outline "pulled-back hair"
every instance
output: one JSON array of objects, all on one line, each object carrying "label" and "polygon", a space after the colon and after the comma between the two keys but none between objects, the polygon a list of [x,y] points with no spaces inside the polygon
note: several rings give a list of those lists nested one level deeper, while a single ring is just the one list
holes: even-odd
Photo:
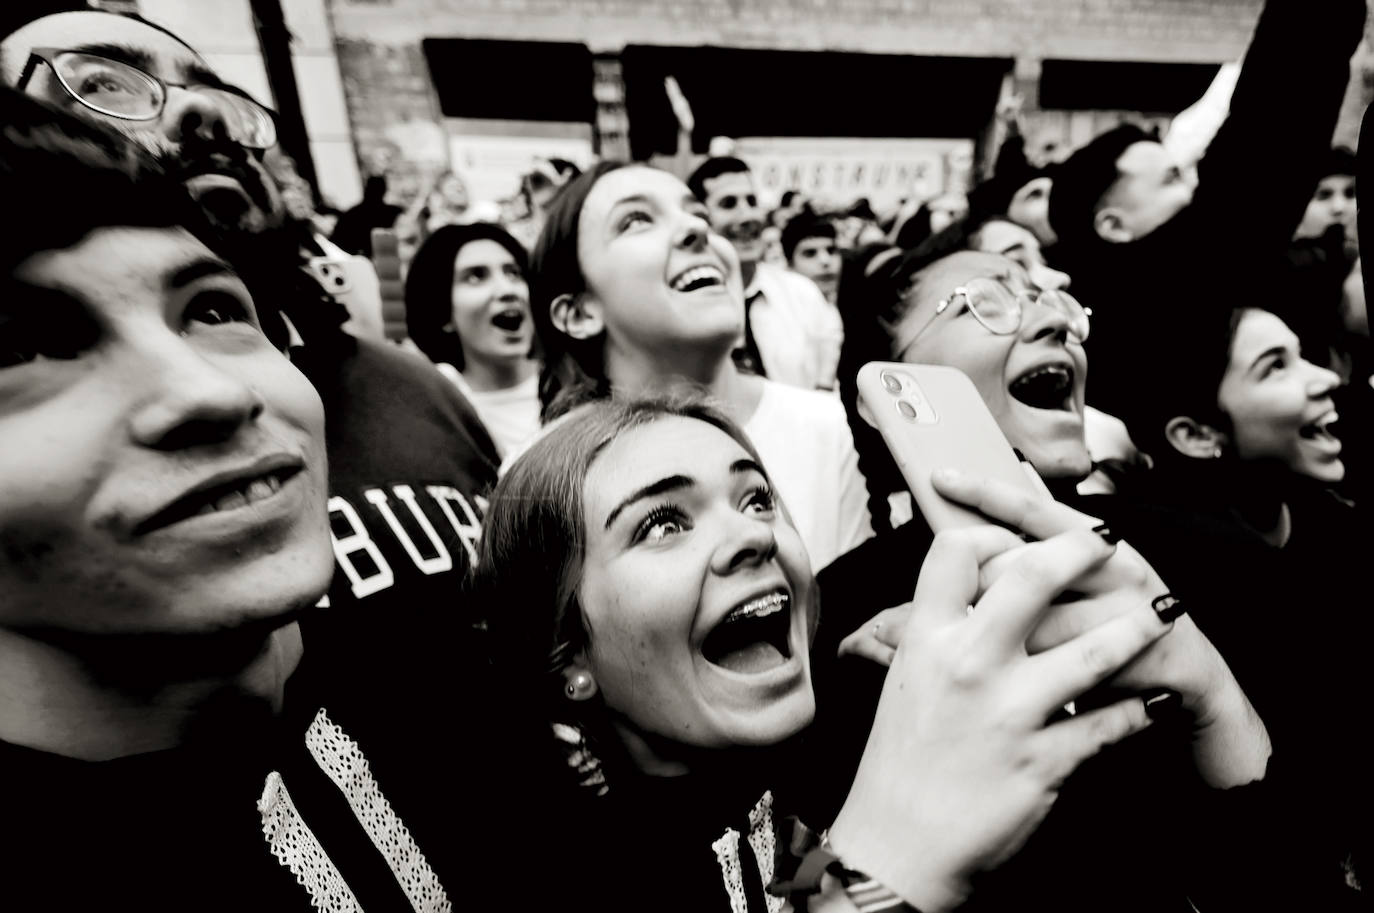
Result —
[{"label": "pulled-back hair", "polygon": [[610,398],[587,403],[555,424],[511,466],[491,494],[473,578],[473,589],[487,619],[506,678],[527,691],[519,696],[523,706],[538,708],[548,721],[578,728],[598,744],[603,757],[614,757],[617,750],[599,703],[567,701],[563,688],[563,671],[575,656],[589,646],[588,632],[578,597],[586,550],[586,522],[583,494],[587,475],[596,458],[623,433],[671,416],[693,419],[715,426],[736,441],[757,461],[759,455],[742,430],[704,397],[682,394],[648,398]]},{"label": "pulled-back hair", "polygon": [[481,240],[492,240],[510,253],[522,276],[528,281],[529,271],[528,256],[520,243],[500,226],[486,223],[441,226],[424,241],[411,263],[405,282],[405,312],[408,334],[424,354],[437,363],[448,363],[461,371],[464,367],[461,341],[457,333],[448,328],[452,320],[454,268],[457,255],[467,244]]},{"label": "pulled-back hair", "polygon": [[543,417],[547,421],[567,405],[569,398],[584,395],[589,387],[602,395],[610,391],[604,371],[602,338],[576,340],[553,325],[550,305],[562,295],[578,296],[588,289],[579,258],[579,226],[582,209],[593,187],[602,176],[626,166],[623,162],[602,161],[564,186],[552,203],[529,260],[531,310],[539,346],[544,358],[539,387]]}]

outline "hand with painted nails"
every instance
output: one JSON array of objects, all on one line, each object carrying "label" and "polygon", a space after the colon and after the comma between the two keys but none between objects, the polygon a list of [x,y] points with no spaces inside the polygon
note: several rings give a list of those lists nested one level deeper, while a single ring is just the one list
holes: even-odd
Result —
[{"label": "hand with painted nails", "polygon": [[[1138,696],[1047,725],[1046,721],[1066,702],[1117,673],[1171,629],[1146,603],[1032,656],[1025,642],[1062,594],[1113,558],[1114,548],[1082,526],[1029,545],[1005,529],[989,525],[940,533],[923,564],[914,599],[904,623],[896,613],[880,623],[904,625],[885,683],[870,737],[851,790],[830,832],[831,848],[849,866],[863,870],[926,913],[962,904],[974,875],[995,868],[1019,849],[1049,811],[1065,778],[1103,747],[1144,729],[1151,721]],[[1016,554],[995,581],[983,586],[986,563],[1012,549]]]},{"label": "hand with painted nails", "polygon": [[[1271,748],[1267,731],[1221,655],[1187,614],[1186,608],[1144,558],[1097,520],[1056,501],[1030,498],[1015,489],[992,480],[976,480],[952,473],[936,473],[932,481],[940,494],[1037,539],[1046,539],[1073,530],[1091,530],[1113,548],[1113,555],[1071,584],[1076,598],[1056,604],[1030,633],[1025,645],[1032,655],[1055,649],[1112,620],[1147,607],[1173,626],[1173,630],[1105,683],[1110,689],[1141,694],[1167,688],[1181,696],[1181,709],[1191,721],[1194,760],[1202,777],[1213,786],[1228,787],[1263,778]],[[983,565],[984,586],[1012,573],[1015,549]]]}]

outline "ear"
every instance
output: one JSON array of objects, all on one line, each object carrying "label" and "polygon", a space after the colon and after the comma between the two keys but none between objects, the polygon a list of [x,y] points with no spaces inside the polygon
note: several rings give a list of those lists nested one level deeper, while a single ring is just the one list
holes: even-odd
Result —
[{"label": "ear", "polygon": [[1186,456],[1197,459],[1216,459],[1220,457],[1227,442],[1226,436],[1215,428],[1188,417],[1179,416],[1169,420],[1165,428],[1165,437],[1175,450]]},{"label": "ear", "polygon": [[552,324],[557,330],[574,339],[585,340],[593,338],[604,331],[604,321],[598,304],[586,293],[576,295],[564,294],[554,299],[550,305],[550,316]]},{"label": "ear", "polygon": [[569,701],[580,702],[589,700],[597,694],[598,688],[596,681],[583,654],[579,653],[563,670],[565,696]]},{"label": "ear", "polygon": [[1095,214],[1093,224],[1098,236],[1110,243],[1128,243],[1135,240],[1133,232],[1126,226],[1121,209],[1109,206]]}]

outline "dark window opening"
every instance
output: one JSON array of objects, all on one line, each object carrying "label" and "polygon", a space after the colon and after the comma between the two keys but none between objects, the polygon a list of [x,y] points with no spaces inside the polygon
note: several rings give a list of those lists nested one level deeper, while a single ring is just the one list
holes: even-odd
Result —
[{"label": "dark window opening", "polygon": [[450,117],[565,122],[591,122],[595,115],[592,54],[584,44],[570,43],[438,38],[426,38],[422,44],[443,115]]},{"label": "dark window opening", "polygon": [[1040,106],[1045,109],[1090,110],[1126,110],[1152,114],[1176,114],[1196,102],[1207,90],[1219,69],[1218,64],[1193,64],[1107,61],[1045,60],[1042,65],[1039,93]]}]

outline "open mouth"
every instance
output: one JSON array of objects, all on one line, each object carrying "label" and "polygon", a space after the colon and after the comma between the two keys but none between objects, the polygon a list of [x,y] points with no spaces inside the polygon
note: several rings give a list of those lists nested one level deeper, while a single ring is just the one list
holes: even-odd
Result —
[{"label": "open mouth", "polygon": [[790,597],[784,592],[774,592],[748,601],[732,610],[707,636],[702,645],[702,656],[709,662],[733,672],[745,674],[761,674],[784,664],[792,657],[789,636],[791,626]]},{"label": "open mouth", "polygon": [[690,292],[712,287],[725,285],[725,276],[720,268],[710,265],[702,265],[687,270],[680,274],[672,281],[671,286],[675,291],[684,292]]},{"label": "open mouth", "polygon": [[1074,371],[1070,366],[1059,364],[1050,364],[1032,370],[1015,379],[1009,386],[1009,391],[1016,400],[1033,408],[1050,410],[1073,411]]},{"label": "open mouth", "polygon": [[268,499],[280,491],[285,483],[301,471],[301,466],[288,466],[257,476],[246,478],[192,493],[174,502],[163,510],[139,524],[134,531],[136,535],[172,525],[186,519],[235,509]]},{"label": "open mouth", "polygon": [[1326,413],[1315,421],[1299,428],[1299,434],[1303,439],[1323,444],[1339,446],[1341,442],[1333,431],[1339,419],[1339,415],[1333,410]]},{"label": "open mouth", "polygon": [[510,333],[516,333],[522,328],[525,320],[525,312],[519,309],[512,308],[503,310],[492,317],[491,321],[494,326],[503,331]]}]

